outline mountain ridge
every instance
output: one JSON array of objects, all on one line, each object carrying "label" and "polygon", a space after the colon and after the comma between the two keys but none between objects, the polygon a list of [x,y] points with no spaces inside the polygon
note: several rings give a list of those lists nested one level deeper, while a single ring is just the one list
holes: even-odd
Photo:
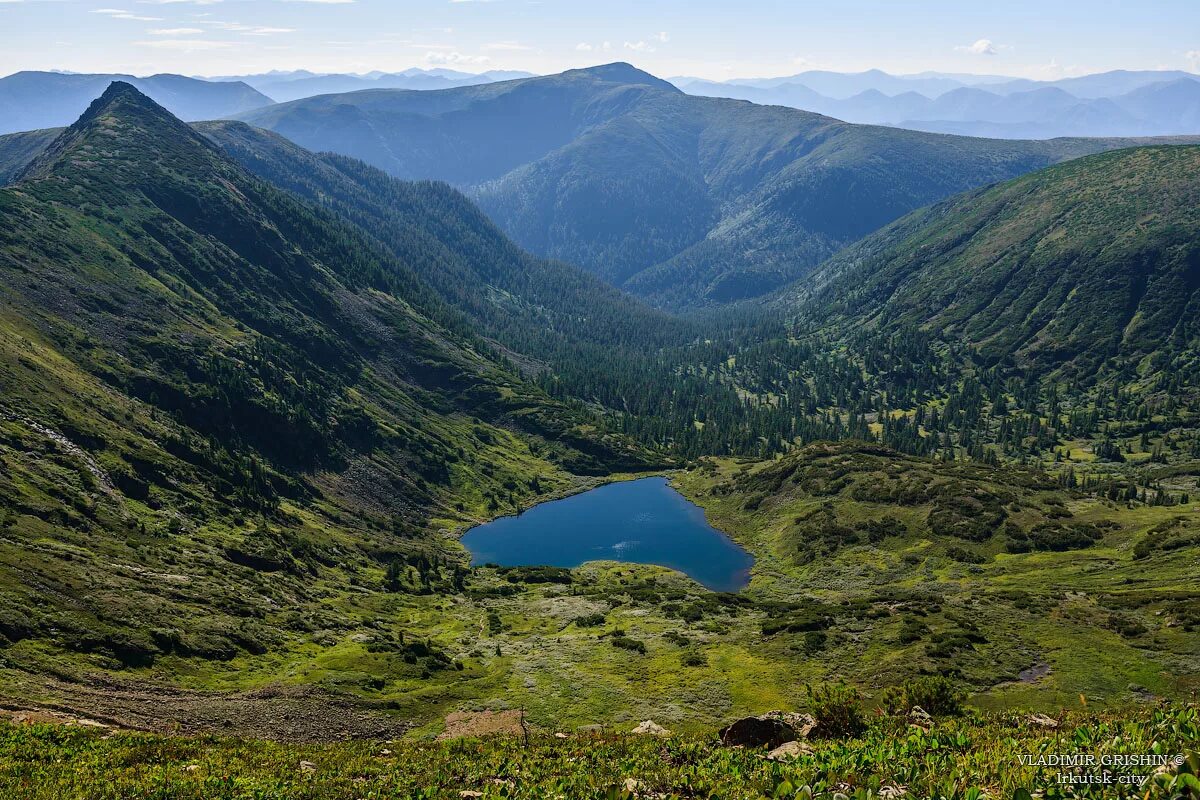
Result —
[{"label": "mountain ridge", "polygon": [[856,126],[797,110],[687,95],[628,65],[618,64],[530,79],[421,93],[378,91],[300,100],[241,116],[245,122],[270,129],[313,151],[330,150],[361,159],[397,177],[445,180],[469,193],[515,242],[537,254],[576,263],[660,307],[676,310],[716,305],[762,295],[799,277],[843,246],[907,212],[960,191],[1014,176],[1069,157],[1125,144],[1118,141],[1072,139],[1037,142],[978,140],[871,126]]}]

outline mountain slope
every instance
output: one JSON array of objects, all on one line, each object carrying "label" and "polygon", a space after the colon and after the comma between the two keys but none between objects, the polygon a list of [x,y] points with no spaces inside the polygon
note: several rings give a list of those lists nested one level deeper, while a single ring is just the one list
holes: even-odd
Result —
[{"label": "mountain slope", "polygon": [[62,128],[53,128],[0,135],[0,187],[13,181],[27,165],[37,157],[62,132]]},{"label": "mountain slope", "polygon": [[234,122],[201,123],[194,126],[255,175],[330,210],[358,226],[428,283],[448,305],[466,314],[475,329],[528,357],[551,358],[565,346],[592,346],[606,348],[655,348],[684,340],[691,332],[684,324],[644,306],[576,267],[533,257],[516,247],[463,194],[442,183],[401,181],[359,161],[327,153],[314,154],[273,133]]},{"label": "mountain slope", "polygon": [[211,82],[177,75],[163,74],[141,78],[125,75],[97,74],[71,74],[24,71],[0,79],[0,134],[69,125],[115,80],[132,85],[182,119],[189,120],[224,118],[272,104],[272,100],[244,83],[238,82]]},{"label": "mountain slope", "polygon": [[312,150],[332,150],[364,160],[398,177],[444,179],[468,191],[516,242],[538,254],[571,261],[659,305],[679,308],[726,302],[761,295],[800,276],[841,247],[913,209],[963,190],[1019,175],[1063,159],[1112,147],[1112,142],[1080,140],[1045,142],[986,141],[851,125],[801,111],[684,94],[671,85],[624,63],[550,76],[432,92],[372,91],[300,100],[240,116],[244,120],[275,131]]},{"label": "mountain slope", "polygon": [[973,345],[988,362],[1012,360],[1042,374],[1059,369],[1079,379],[1093,379],[1104,364],[1137,372],[1153,370],[1194,371],[1200,324],[1200,146],[1133,148],[1085,158],[956,198],[912,214],[839,254],[778,302],[811,321],[855,329],[866,326],[888,331],[916,325],[942,338]]},{"label": "mountain slope", "polygon": [[35,659],[43,646],[82,652],[93,667],[146,665],[168,655],[222,660],[274,648],[290,635],[285,610],[345,588],[349,574],[377,572],[396,559],[443,560],[447,545],[435,531],[500,512],[574,484],[566,470],[606,472],[645,465],[642,452],[603,432],[598,419],[558,404],[508,371],[415,273],[357,230],[251,176],[203,137],[126,84],[116,83],[0,193],[0,528],[0,636],[33,648],[6,652],[6,659]]}]

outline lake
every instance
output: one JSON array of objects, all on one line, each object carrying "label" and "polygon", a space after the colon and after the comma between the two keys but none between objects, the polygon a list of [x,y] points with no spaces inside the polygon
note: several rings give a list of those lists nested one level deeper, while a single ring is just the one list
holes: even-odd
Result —
[{"label": "lake", "polygon": [[709,525],[702,510],[673,489],[662,476],[605,485],[571,497],[540,504],[517,516],[501,518],[469,530],[461,541],[472,554],[472,564],[494,563],[503,566],[549,565],[572,568],[592,560],[606,560],[657,565],[680,571],[713,591],[738,591],[747,585],[753,557],[724,534]]}]

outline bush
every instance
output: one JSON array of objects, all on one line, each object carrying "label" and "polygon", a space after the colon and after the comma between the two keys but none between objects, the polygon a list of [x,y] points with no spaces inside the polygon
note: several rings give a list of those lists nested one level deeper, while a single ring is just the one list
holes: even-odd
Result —
[{"label": "bush", "polygon": [[817,723],[812,735],[827,738],[844,738],[857,736],[863,733],[866,728],[861,700],[858,691],[843,683],[812,688],[807,686],[810,710]]},{"label": "bush", "polygon": [[606,621],[606,616],[602,613],[595,613],[577,617],[573,621],[576,626],[582,628],[602,626]]},{"label": "bush", "polygon": [[1129,617],[1118,614],[1111,614],[1108,620],[1107,626],[1123,637],[1128,638],[1134,638],[1142,635],[1146,633],[1148,629],[1138,621]]},{"label": "bush", "polygon": [[764,606],[768,616],[761,624],[761,630],[764,636],[771,636],[781,632],[794,633],[822,630],[828,628],[832,621],[829,611],[829,607],[819,602],[806,600],[801,602]]},{"label": "bush", "polygon": [[962,713],[962,703],[966,694],[955,687],[952,682],[941,676],[927,676],[908,681],[900,686],[891,687],[883,693],[881,705],[887,713],[895,715],[907,714],[914,706],[918,706],[932,716],[956,716]]},{"label": "bush", "polygon": [[509,583],[523,583],[530,584],[545,583],[568,584],[573,582],[572,572],[566,568],[550,566],[521,566],[503,568],[501,572]]},{"label": "bush", "polygon": [[643,642],[623,636],[614,636],[611,640],[611,644],[616,647],[644,654],[646,653],[646,647]]},{"label": "bush", "polygon": [[899,643],[904,644],[912,643],[920,640],[930,629],[925,623],[915,617],[905,616],[902,621],[901,627],[898,638]]}]

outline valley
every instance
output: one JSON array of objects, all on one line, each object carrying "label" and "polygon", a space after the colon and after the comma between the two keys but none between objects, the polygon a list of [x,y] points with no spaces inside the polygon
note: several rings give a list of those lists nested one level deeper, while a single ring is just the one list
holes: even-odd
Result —
[{"label": "valley", "polygon": [[[427,91],[376,89],[267,105],[231,120],[184,122],[130,82],[112,81],[70,126],[0,135],[0,711],[0,789],[36,797],[134,797],[158,780],[164,797],[350,797],[371,780],[395,797],[574,796],[880,797],[898,785],[929,797],[1007,796],[1049,786],[1050,776],[1011,766],[1021,747],[1052,748],[1067,734],[1084,747],[1194,748],[1200,664],[1200,228],[1200,146],[1184,140],[982,140],[855,125],[794,110],[689,95],[625,63]],[[774,709],[814,714],[812,742],[792,762],[714,743],[714,730]],[[1184,760],[1155,779],[1156,797],[1187,797],[1198,765]],[[110,794],[62,793],[113,764]]]}]

